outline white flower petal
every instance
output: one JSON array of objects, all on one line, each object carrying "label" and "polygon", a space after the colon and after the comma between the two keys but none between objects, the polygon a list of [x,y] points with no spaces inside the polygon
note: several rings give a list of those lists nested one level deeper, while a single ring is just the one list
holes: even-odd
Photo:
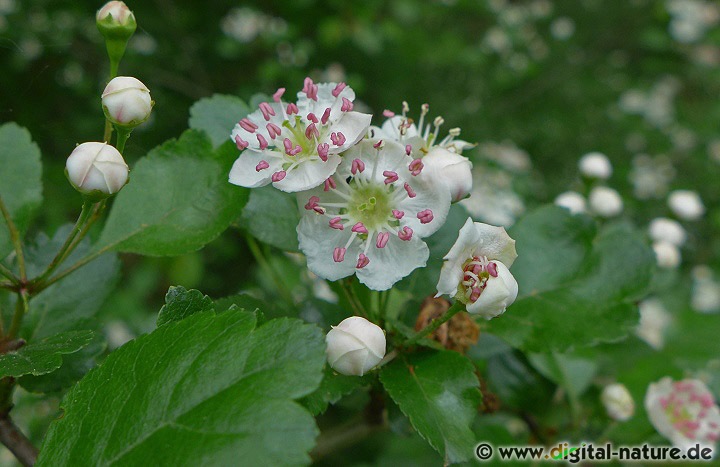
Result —
[{"label": "white flower petal", "polygon": [[436,287],[437,291],[436,297],[443,295],[453,297],[458,293],[458,289],[461,282],[463,280],[462,259],[458,258],[454,260],[445,261],[442,266],[438,283]]},{"label": "white flower petal", "polygon": [[511,305],[516,299],[518,291],[518,285],[513,276],[504,264],[498,261],[494,261],[497,268],[498,277],[490,276],[487,281],[486,286],[476,301],[467,305],[467,311],[472,314],[477,314],[489,320],[504,313],[507,307]]},{"label": "white flower petal", "polygon": [[[258,150],[260,149],[260,144],[257,135],[260,134],[268,143],[272,145],[273,141],[267,129],[267,124],[272,123],[283,129],[284,115],[284,109],[280,103],[272,102],[268,103],[276,115],[270,116],[270,120],[266,121],[261,110],[257,110],[247,115],[247,119],[253,123],[258,127],[255,131],[250,132],[241,127],[239,123],[235,125],[231,133],[230,139],[235,142],[237,136],[248,143],[248,148]],[[281,148],[283,143],[279,143]]]},{"label": "white flower petal", "polygon": [[[396,141],[401,141],[401,135],[399,129],[401,122],[405,120],[401,115],[395,115],[385,121],[379,129],[381,131],[376,131],[375,137],[380,139],[387,138]],[[404,136],[406,138],[410,138],[418,135],[418,129],[415,124],[411,124]]]},{"label": "white flower petal", "polygon": [[[414,198],[406,197],[400,202],[398,208],[406,213],[404,220],[406,224],[413,229],[414,233],[420,237],[426,237],[431,235],[437,231],[445,223],[451,205],[450,193],[444,185],[419,177],[415,177],[409,176],[408,182],[417,195]],[[429,209],[433,214],[433,220],[423,225],[417,217],[417,213]]]},{"label": "white flower petal", "polygon": [[385,248],[376,248],[372,246],[367,255],[370,260],[369,264],[363,268],[357,270],[358,280],[372,290],[386,290],[390,288],[397,282],[411,273],[414,269],[425,266],[429,255],[429,249],[423,241],[415,237],[405,242],[392,234]]},{"label": "white flower petal", "polygon": [[304,92],[300,91],[297,95],[297,105],[300,111],[300,114],[304,119],[308,113],[313,112],[319,119],[327,107],[331,109],[329,121],[334,122],[341,118],[343,113],[341,110],[343,103],[343,97],[353,102],[355,98],[355,94],[351,87],[347,86],[336,97],[331,94],[336,87],[338,83],[318,83],[317,101],[308,98]]},{"label": "white flower petal", "polygon": [[333,281],[355,274],[356,261],[359,254],[359,241],[355,240],[347,249],[344,261],[336,263],[333,258],[333,253],[336,247],[344,247],[351,235],[350,229],[338,230],[330,228],[328,224],[329,220],[327,216],[320,215],[313,213],[303,215],[297,228],[299,246],[302,252],[306,255],[308,268],[315,274],[321,278]]},{"label": "white flower petal", "polygon": [[[485,256],[489,259],[499,261],[508,267],[512,265],[517,256],[515,248],[515,241],[507,233],[503,227],[497,227],[481,223],[473,222],[471,218],[468,218],[464,226],[460,229],[458,239],[444,259],[449,260],[453,260],[457,258],[463,258],[463,261],[473,256]],[[467,252],[471,252],[470,256]]]},{"label": "white flower petal", "polygon": [[328,178],[333,175],[341,161],[341,156],[334,154],[328,156],[328,160],[324,162],[322,160],[308,161],[304,161],[291,170],[288,171],[286,176],[283,180],[273,183],[274,187],[286,192],[298,192],[314,188],[321,184]]},{"label": "white flower petal", "polygon": [[[351,111],[345,113],[339,120],[330,127],[329,133],[325,142],[330,145],[330,153],[336,153],[342,152],[352,147],[360,141],[366,134],[373,115]],[[345,136],[346,140],[344,144],[340,146],[333,145],[329,135],[332,133],[341,133]]]},{"label": "white flower petal", "polygon": [[[269,184],[273,173],[282,169],[282,159],[278,157],[273,157],[270,151],[256,151],[252,149],[245,149],[232,166],[229,176],[229,182],[233,184],[250,188],[262,187]],[[268,168],[258,171],[256,170],[257,164],[264,160],[269,164]]]}]

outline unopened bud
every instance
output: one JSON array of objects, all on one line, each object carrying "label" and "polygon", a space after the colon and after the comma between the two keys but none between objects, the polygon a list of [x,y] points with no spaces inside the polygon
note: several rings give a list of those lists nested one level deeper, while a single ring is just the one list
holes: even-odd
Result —
[{"label": "unopened bud", "polygon": [[592,189],[589,195],[589,204],[592,211],[596,214],[602,217],[613,217],[619,215],[623,209],[623,202],[618,192],[614,189],[603,186],[599,186]]},{"label": "unopened bud", "polygon": [[103,6],[96,14],[96,22],[118,27],[123,26],[127,26],[132,23],[135,23],[135,19],[134,15],[124,2],[120,1],[110,1]]},{"label": "unopened bud", "polygon": [[66,161],[66,174],[73,187],[85,195],[95,200],[99,200],[117,193],[128,181],[129,169],[119,151],[108,143],[92,142],[87,142],[79,145],[75,148]]},{"label": "unopened bud", "polygon": [[605,180],[611,176],[612,172],[612,166],[608,158],[604,154],[597,152],[592,152],[584,155],[579,162],[579,167],[581,174],[587,177]]},{"label": "unopened bud", "polygon": [[465,157],[441,147],[433,147],[426,156],[422,158],[424,177],[428,177],[441,183],[449,189],[452,202],[456,202],[468,196],[472,189],[473,184],[472,173],[472,163]]},{"label": "unopened bud", "polygon": [[650,237],[655,241],[663,241],[668,242],[679,247],[685,243],[687,235],[683,228],[677,221],[666,218],[656,218],[651,221],[648,229]]},{"label": "unopened bud", "polygon": [[105,40],[107,49],[111,64],[111,70],[116,72],[119,62],[124,54],[127,43],[134,33],[137,27],[135,16],[123,1],[110,1],[97,12],[96,19],[96,26]]},{"label": "unopened bud", "polygon": [[677,246],[667,241],[657,241],[652,246],[653,249],[656,256],[658,267],[666,269],[673,269],[678,267],[681,261],[681,254]]},{"label": "unopened bud", "polygon": [[151,100],[150,91],[141,81],[133,77],[128,77],[120,76],[111,80],[106,87],[102,94],[102,102],[103,110],[108,120],[115,125],[125,128],[131,129],[144,122],[149,118],[154,102]]},{"label": "unopened bud", "polygon": [[676,190],[671,193],[668,198],[668,204],[673,213],[683,220],[692,221],[697,220],[702,217],[705,212],[705,208],[699,196],[695,191],[687,190]]},{"label": "unopened bud", "polygon": [[603,390],[601,396],[601,400],[610,418],[619,421],[625,421],[633,416],[635,409],[635,404],[631,395],[625,386],[618,383],[607,385]]},{"label": "unopened bud", "polygon": [[333,369],[341,374],[361,376],[373,368],[381,361],[385,354],[386,346],[385,334],[380,327],[361,317],[354,316],[344,320],[329,331],[326,337],[327,346],[326,351],[328,362]]},{"label": "unopened bud", "polygon": [[571,214],[575,214],[584,213],[586,210],[586,201],[584,197],[579,193],[572,191],[567,191],[557,196],[554,202],[557,206],[563,207],[569,210]]}]

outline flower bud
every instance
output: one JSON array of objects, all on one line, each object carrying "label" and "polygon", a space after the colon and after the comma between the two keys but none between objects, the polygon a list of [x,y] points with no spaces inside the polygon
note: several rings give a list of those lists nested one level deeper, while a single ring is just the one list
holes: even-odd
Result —
[{"label": "flower bud", "polygon": [[116,26],[125,26],[136,21],[134,15],[124,2],[120,1],[110,1],[103,6],[96,14],[96,20],[99,24],[102,22]]},{"label": "flower bud", "polygon": [[489,275],[484,288],[478,297],[476,301],[467,304],[466,308],[469,313],[481,316],[489,320],[504,313],[507,307],[511,305],[516,299],[518,292],[518,285],[514,277],[503,263],[498,261],[494,261],[495,268],[497,276]]},{"label": "flower bud", "polygon": [[128,42],[136,30],[137,26],[134,14],[129,9],[125,3],[121,1],[110,1],[97,12],[96,17],[96,26],[105,40],[107,50],[111,65],[111,76],[115,75],[120,61],[125,51]]},{"label": "flower bud", "polygon": [[472,164],[469,159],[456,153],[440,147],[434,147],[422,158],[423,168],[423,173],[435,180],[437,180],[444,184],[450,191],[452,202],[456,202],[468,196],[472,189]]},{"label": "flower bud", "polygon": [[584,213],[586,210],[586,201],[584,197],[579,193],[572,191],[567,191],[557,196],[554,202],[557,206],[563,207],[569,210],[571,214],[575,214]]},{"label": "flower bud", "polygon": [[657,263],[660,268],[671,269],[677,268],[681,261],[681,255],[678,247],[671,243],[666,241],[656,241],[652,246],[657,259]]},{"label": "flower bud", "polygon": [[662,241],[667,242],[679,247],[685,243],[687,235],[684,229],[677,221],[666,218],[656,218],[651,221],[648,229],[651,239],[655,241]]},{"label": "flower bud", "polygon": [[668,205],[675,215],[684,220],[691,221],[698,220],[705,212],[705,208],[699,196],[695,191],[687,190],[676,190],[669,194]]},{"label": "flower bud", "polygon": [[87,142],[79,145],[75,148],[66,161],[66,174],[73,187],[85,195],[97,200],[105,198],[118,192],[128,181],[129,169],[119,151],[108,143],[92,142]]},{"label": "flower bud", "polygon": [[635,404],[631,395],[625,386],[618,383],[607,385],[603,390],[601,396],[601,400],[610,418],[619,421],[625,421],[629,419],[633,416],[635,409]]},{"label": "flower bud", "polygon": [[616,190],[603,186],[599,186],[592,189],[589,195],[589,204],[592,211],[596,214],[602,217],[613,217],[621,213],[623,209],[623,203],[622,199]]},{"label": "flower bud", "polygon": [[361,376],[373,368],[381,361],[385,354],[386,346],[385,334],[380,327],[361,317],[354,316],[344,320],[339,324],[331,329],[326,336],[327,347],[326,352],[328,362],[333,369],[341,374]]},{"label": "flower bud", "polygon": [[584,155],[579,162],[579,168],[582,175],[589,178],[594,178],[602,180],[608,179],[612,173],[612,166],[608,158],[604,154],[597,152],[592,152]]},{"label": "flower bud", "polygon": [[125,128],[133,128],[146,121],[149,117],[154,103],[151,99],[149,89],[140,81],[133,77],[116,77],[109,82],[102,94],[102,102],[103,110],[108,120],[115,125]]}]

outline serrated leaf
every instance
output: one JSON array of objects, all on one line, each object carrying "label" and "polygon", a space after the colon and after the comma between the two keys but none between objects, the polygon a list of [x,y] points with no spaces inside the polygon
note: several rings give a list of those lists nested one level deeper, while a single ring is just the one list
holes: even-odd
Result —
[{"label": "serrated leaf", "polygon": [[325,367],[323,380],[318,388],[312,393],[305,397],[300,401],[313,415],[317,415],[321,414],[327,410],[328,406],[335,403],[344,396],[363,386],[368,385],[370,382],[367,375],[362,377],[342,375],[337,373],[328,366]]},{"label": "serrated leaf", "polygon": [[189,126],[193,129],[201,130],[207,133],[215,147],[219,146],[230,139],[231,132],[235,124],[249,113],[250,109],[244,101],[239,98],[234,96],[216,94],[210,97],[202,99],[193,104],[190,110]]},{"label": "serrated leaf", "polygon": [[215,304],[211,298],[194,289],[188,290],[181,286],[170,287],[165,297],[165,305],[160,309],[156,323],[158,327],[173,321],[179,321],[188,317],[196,313],[215,310]]},{"label": "serrated leaf", "polygon": [[271,186],[251,190],[248,202],[244,208],[238,224],[259,240],[263,242],[285,251],[298,251],[298,242],[296,229],[300,219],[295,195],[283,192]]},{"label": "serrated leaf", "polygon": [[481,399],[478,382],[473,364],[466,358],[459,354],[449,351],[439,351],[400,356],[381,370],[380,379],[385,388],[421,436],[442,455],[447,464],[466,461],[472,458],[476,441],[471,429],[471,425],[476,415]]},{"label": "serrated leaf", "polygon": [[502,316],[488,323],[488,330],[516,347],[535,352],[563,351],[569,348],[619,340],[628,334],[637,323],[639,314],[635,302],[647,291],[655,265],[655,257],[641,234],[628,225],[622,224],[607,226],[595,237],[591,237],[592,228],[581,219],[573,221],[568,211],[555,207],[544,207],[524,219],[509,233],[517,242],[518,258],[511,270],[518,280],[520,291],[518,299]]},{"label": "serrated leaf", "polygon": [[231,143],[215,151],[206,135],[198,131],[188,130],[177,140],[171,140],[154,149],[133,168],[130,182],[117,196],[96,248],[158,256],[177,255],[197,250],[214,239],[238,217],[247,199],[247,190],[230,184],[227,180],[233,157],[230,153]]},{"label": "serrated leaf", "polygon": [[[7,123],[0,126],[0,192],[0,196],[21,236],[26,231],[35,210],[42,203],[42,188],[41,177],[42,173],[41,156],[38,146],[32,141],[30,132],[14,123]],[[8,229],[5,221],[0,215],[0,261],[13,249]]]},{"label": "serrated leaf", "polygon": [[37,376],[49,373],[60,367],[62,363],[61,355],[74,353],[88,345],[93,340],[93,331],[86,330],[84,331],[70,331],[27,344],[16,351],[6,353],[0,356],[0,377],[10,376],[15,377],[29,374]]},{"label": "serrated leaf", "polygon": [[294,401],[314,391],[320,383],[325,356],[323,338],[318,328],[293,319],[277,319],[256,328],[255,314],[237,310],[219,313],[209,312],[195,314],[181,321],[170,323],[121,347],[106,358],[102,365],[89,373],[69,391],[62,403],[65,415],[50,426],[37,465],[235,465],[239,460],[248,465],[296,465],[310,462],[307,453],[312,447],[318,431],[310,414]]}]

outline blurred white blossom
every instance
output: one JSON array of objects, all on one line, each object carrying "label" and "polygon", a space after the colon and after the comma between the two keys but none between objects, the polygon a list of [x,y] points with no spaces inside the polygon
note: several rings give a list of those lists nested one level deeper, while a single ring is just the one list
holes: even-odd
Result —
[{"label": "blurred white blossom", "polygon": [[634,196],[641,200],[654,199],[662,198],[668,193],[670,182],[675,178],[676,172],[668,157],[660,155],[654,157],[644,154],[639,154],[632,159],[633,167],[630,172],[630,180],[633,185]]},{"label": "blurred white blossom", "polygon": [[664,347],[665,333],[672,320],[670,314],[660,300],[656,298],[648,298],[639,303],[640,320],[635,332],[638,337],[658,351]]},{"label": "blurred white blossom", "polygon": [[696,311],[704,313],[715,313],[720,312],[720,283],[714,279],[712,270],[707,265],[698,265],[692,270],[693,278],[691,305]]}]

